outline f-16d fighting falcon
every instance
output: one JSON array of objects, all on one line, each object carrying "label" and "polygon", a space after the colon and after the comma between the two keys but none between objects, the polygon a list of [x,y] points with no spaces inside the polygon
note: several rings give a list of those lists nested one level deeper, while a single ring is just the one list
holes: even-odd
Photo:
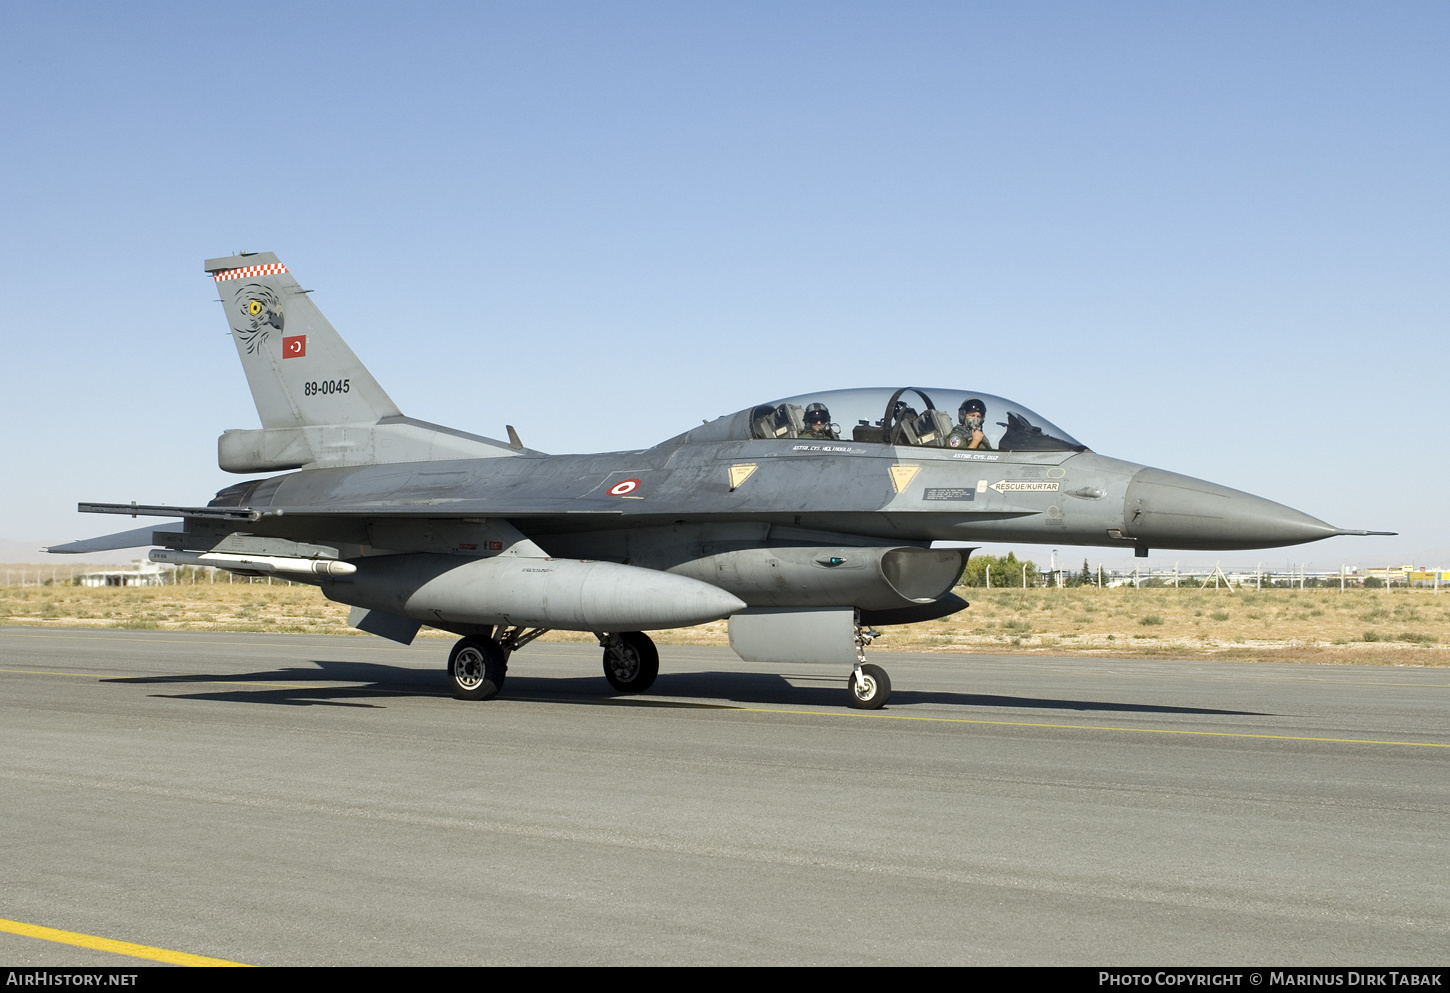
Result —
[{"label": "f-16d fighting falcon", "polygon": [[511,654],[550,629],[593,632],[603,649],[604,676],[620,694],[647,691],[659,672],[659,654],[646,632],[728,619],[730,646],[745,660],[769,664],[834,663],[846,670],[847,700],[853,708],[878,709],[890,696],[888,674],[865,658],[875,627],[941,618],[968,606],[953,592],[972,549],[932,546],[934,542],[1017,542],[1199,550],[1251,549],[1297,544],[1336,535],[1384,533],[1342,530],[1288,507],[1219,485],[1100,455],[1019,402],[973,390],[891,386],[810,393],[755,404],[638,451],[551,456],[524,446],[512,425],[504,442],[405,417],[273,253],[208,259],[262,427],[224,431],[217,446],[222,470],[256,477],[225,488],[204,506],[81,503],[82,512],[180,518],[173,523],[51,548],[76,553],[149,545],[157,562],[212,566],[243,575],[273,575],[316,585],[325,597],[350,606],[353,627],[408,645],[425,624],[460,636],[447,661],[454,696],[483,701],[501,692]]}]

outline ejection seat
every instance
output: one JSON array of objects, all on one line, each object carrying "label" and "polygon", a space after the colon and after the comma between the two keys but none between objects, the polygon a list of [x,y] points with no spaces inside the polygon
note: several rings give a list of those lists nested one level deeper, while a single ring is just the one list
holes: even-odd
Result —
[{"label": "ejection seat", "polygon": [[764,439],[797,438],[804,427],[804,412],[802,407],[791,404],[781,404],[775,407],[763,405],[752,412],[752,434],[754,438]]},{"label": "ejection seat", "polygon": [[911,426],[916,439],[914,444],[925,447],[946,447],[946,440],[953,428],[950,416],[941,410],[929,409],[917,417]]}]

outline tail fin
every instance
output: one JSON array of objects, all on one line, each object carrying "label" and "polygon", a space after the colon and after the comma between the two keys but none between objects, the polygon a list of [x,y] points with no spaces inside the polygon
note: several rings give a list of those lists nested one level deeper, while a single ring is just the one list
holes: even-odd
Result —
[{"label": "tail fin", "polygon": [[216,283],[263,428],[227,430],[218,441],[218,463],[224,471],[249,474],[300,468],[511,456],[532,450],[405,417],[273,253],[259,253],[207,260],[204,267]]},{"label": "tail fin", "polygon": [[269,252],[206,260],[205,269],[215,280],[263,428],[291,428],[321,425],[372,424],[384,417],[401,415],[400,411],[335,330],[275,254]]}]

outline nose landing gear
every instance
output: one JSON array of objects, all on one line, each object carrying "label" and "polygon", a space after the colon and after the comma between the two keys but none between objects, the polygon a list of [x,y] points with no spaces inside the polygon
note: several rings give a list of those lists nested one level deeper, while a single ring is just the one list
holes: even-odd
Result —
[{"label": "nose landing gear", "polygon": [[869,628],[863,629],[858,620],[855,629],[856,652],[857,658],[853,671],[848,680],[848,704],[855,709],[879,709],[888,702],[891,691],[890,680],[885,670],[876,665],[865,662],[865,649],[879,633]]},{"label": "nose landing gear", "polygon": [[853,672],[848,682],[849,706],[858,709],[880,709],[890,697],[891,687],[889,677],[881,667],[873,664],[861,664]]}]

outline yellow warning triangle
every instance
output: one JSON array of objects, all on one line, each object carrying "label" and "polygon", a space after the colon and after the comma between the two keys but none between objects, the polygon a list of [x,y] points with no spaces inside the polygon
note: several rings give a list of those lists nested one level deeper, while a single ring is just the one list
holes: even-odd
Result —
[{"label": "yellow warning triangle", "polygon": [[898,493],[903,492],[920,470],[920,465],[893,464],[889,470],[894,489]]},{"label": "yellow warning triangle", "polygon": [[743,464],[737,464],[729,466],[729,475],[730,487],[732,490],[738,487],[756,471],[757,464],[753,463],[747,463]]}]

